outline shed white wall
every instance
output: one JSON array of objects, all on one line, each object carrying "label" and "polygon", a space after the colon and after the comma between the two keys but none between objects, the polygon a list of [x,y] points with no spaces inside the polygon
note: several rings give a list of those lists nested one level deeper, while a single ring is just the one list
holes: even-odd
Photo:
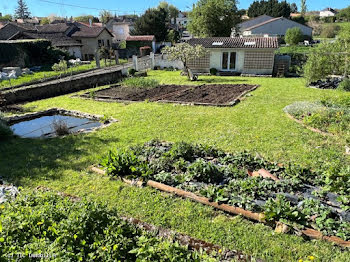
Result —
[{"label": "shed white wall", "polygon": [[81,47],[78,46],[76,47],[73,46],[71,47],[66,48],[66,49],[70,55],[75,57],[76,58],[82,59],[82,56]]},{"label": "shed white wall", "polygon": [[299,27],[304,35],[311,36],[312,36],[312,28],[303,25],[295,22],[288,19],[283,18],[278,20],[277,20],[246,31],[247,32],[243,32],[243,35],[260,35],[264,34],[275,35],[285,35],[286,31],[290,28],[297,27]]},{"label": "shed white wall", "polygon": [[331,17],[336,16],[334,15],[336,14],[331,11],[327,11],[329,10],[325,11],[320,11],[320,17]]},{"label": "shed white wall", "polygon": [[[233,71],[245,74],[253,74],[270,75],[273,73],[274,49],[232,49],[227,48],[223,49],[210,49],[210,68],[215,68],[220,71],[222,70],[222,52],[236,52],[236,67]],[[268,56],[272,62],[267,68],[250,68],[245,68],[245,57],[247,52],[253,52],[259,56],[259,52],[264,57],[259,60],[259,57],[255,58],[257,59],[256,63],[258,67],[261,60],[266,60],[266,56]]]}]

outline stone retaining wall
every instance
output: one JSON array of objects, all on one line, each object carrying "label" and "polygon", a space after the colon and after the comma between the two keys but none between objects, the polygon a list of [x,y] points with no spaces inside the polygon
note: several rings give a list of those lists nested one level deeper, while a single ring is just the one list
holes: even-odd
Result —
[{"label": "stone retaining wall", "polygon": [[119,66],[113,68],[97,70],[93,72],[85,73],[73,76],[38,84],[31,85],[13,90],[8,90],[1,93],[2,96],[5,100],[5,105],[38,100],[74,92],[81,90],[118,82],[123,76],[122,71],[124,67]]}]

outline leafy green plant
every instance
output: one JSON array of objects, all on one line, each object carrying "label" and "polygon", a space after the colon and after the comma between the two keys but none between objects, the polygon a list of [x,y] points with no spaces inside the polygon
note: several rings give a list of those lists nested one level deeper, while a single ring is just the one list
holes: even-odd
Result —
[{"label": "leafy green plant", "polygon": [[158,81],[154,79],[150,79],[146,77],[131,77],[133,78],[128,78],[124,80],[121,84],[123,86],[129,87],[146,88],[154,88],[160,85]]},{"label": "leafy green plant", "polygon": [[142,177],[146,178],[150,176],[152,172],[144,161],[142,161],[135,155],[133,151],[129,150],[125,150],[123,151],[117,151],[115,152],[109,151],[108,155],[101,161],[101,165],[105,167],[108,175],[114,176],[125,177],[135,178]]},{"label": "leafy green plant", "polygon": [[295,207],[291,206],[290,202],[286,200],[284,196],[278,195],[275,200],[271,199],[268,200],[265,205],[264,208],[265,219],[268,221],[277,221],[281,219],[285,219],[291,221],[302,221],[304,218],[302,213]]},{"label": "leafy green plant", "polygon": [[188,174],[189,172],[195,180],[206,183],[217,183],[222,181],[223,179],[223,175],[222,173],[217,166],[209,162],[204,161],[204,160],[199,158],[192,164],[188,166],[187,170]]},{"label": "leafy green plant", "polygon": [[23,193],[14,200],[0,206],[0,256],[16,259],[20,256],[23,260],[30,261],[30,254],[36,254],[49,255],[49,261],[161,261],[216,261],[215,257],[201,252],[191,251],[186,247],[174,242],[160,239],[149,233],[144,232],[120,218],[115,209],[110,209],[106,205],[86,199],[77,202],[50,192],[37,192],[33,193]]},{"label": "leafy green plant", "polygon": [[215,68],[210,68],[210,74],[212,75],[216,75],[218,70]]},{"label": "leafy green plant", "polygon": [[58,72],[67,71],[68,67],[67,61],[63,60],[62,59],[59,63],[56,63],[52,66],[52,70]]}]

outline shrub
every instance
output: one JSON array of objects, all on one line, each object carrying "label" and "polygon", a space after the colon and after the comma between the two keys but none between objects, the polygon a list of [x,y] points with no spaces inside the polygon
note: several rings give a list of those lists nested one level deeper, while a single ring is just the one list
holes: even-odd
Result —
[{"label": "shrub", "polygon": [[343,80],[339,85],[337,89],[339,90],[346,91],[350,91],[350,79],[347,78]]},{"label": "shrub", "polygon": [[216,75],[217,73],[217,69],[215,68],[210,68],[210,74],[212,75]]},{"label": "shrub", "polygon": [[132,77],[134,78],[129,78],[124,80],[122,83],[122,85],[128,87],[147,88],[154,88],[158,86],[159,86],[159,81],[155,80],[156,79],[151,79],[143,77]]},{"label": "shrub", "polygon": [[11,129],[4,120],[3,115],[0,111],[0,140],[7,138],[13,135],[13,131]]},{"label": "shrub", "polygon": [[68,61],[62,60],[58,63],[57,63],[52,66],[52,70],[57,71],[55,72],[66,71],[68,67],[67,62]]},{"label": "shrub", "polygon": [[340,29],[341,28],[337,25],[326,25],[328,26],[324,26],[321,31],[321,35],[320,36],[324,38],[335,38]]},{"label": "shrub", "polygon": [[134,76],[137,71],[133,68],[129,68],[128,70],[128,74],[132,76]]},{"label": "shrub", "polygon": [[292,45],[296,45],[300,42],[303,41],[304,36],[300,28],[298,27],[293,27],[295,28],[290,28],[286,31],[285,40],[286,43]]},{"label": "shrub", "polygon": [[55,133],[57,136],[61,136],[70,134],[70,131],[68,126],[66,122],[62,120],[57,120],[59,121],[54,121],[52,125]]}]

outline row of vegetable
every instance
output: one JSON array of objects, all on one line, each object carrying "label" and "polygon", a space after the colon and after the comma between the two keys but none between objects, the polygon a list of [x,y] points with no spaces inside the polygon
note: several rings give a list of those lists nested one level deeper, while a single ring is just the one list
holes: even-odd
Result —
[{"label": "row of vegetable", "polygon": [[110,208],[103,204],[90,200],[73,199],[51,192],[34,191],[36,192],[22,192],[16,199],[0,204],[0,261],[30,261],[34,260],[51,261],[199,261],[216,261],[221,260],[224,252],[220,250],[209,253],[198,250],[192,249],[187,246],[179,244],[175,239],[158,237],[156,233],[140,229],[140,228],[119,216],[116,210]]},{"label": "row of vegetable", "polygon": [[[321,231],[324,235],[337,236],[345,240],[350,240],[350,219],[349,190],[348,186],[350,170],[311,170],[292,164],[283,165],[270,162],[257,155],[256,156],[246,152],[238,153],[227,153],[209,146],[197,145],[180,142],[174,144],[157,141],[151,141],[143,145],[133,147],[123,150],[112,151],[100,162],[110,176],[141,180],[145,182],[151,180],[191,192],[209,198],[212,202],[224,203],[251,211],[264,213],[266,221],[274,222],[279,221],[296,228],[310,227]],[[328,181],[331,175],[336,176],[334,180]]]}]

